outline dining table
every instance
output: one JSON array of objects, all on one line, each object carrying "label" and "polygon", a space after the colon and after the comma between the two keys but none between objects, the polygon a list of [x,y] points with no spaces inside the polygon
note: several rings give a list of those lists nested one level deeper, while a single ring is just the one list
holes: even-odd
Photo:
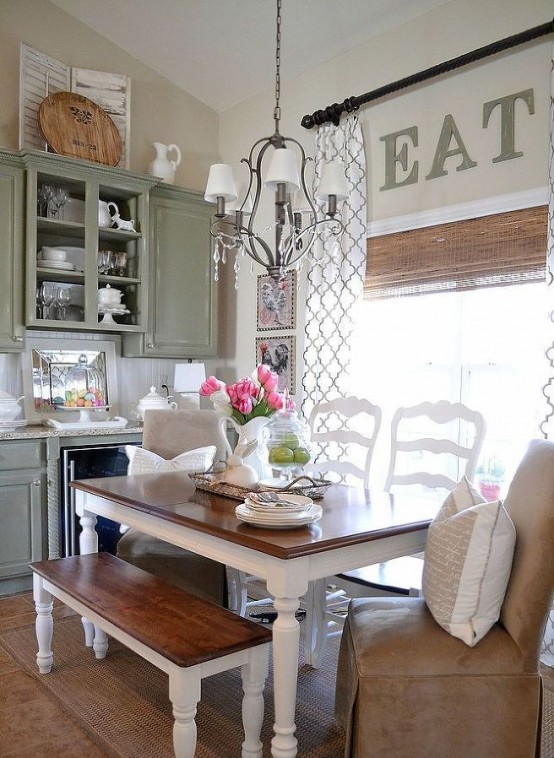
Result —
[{"label": "dining table", "polygon": [[239,500],[198,488],[184,471],[79,480],[70,483],[75,492],[76,511],[81,523],[80,548],[81,554],[97,552],[98,542],[95,527],[97,515],[105,517],[264,580],[271,595],[277,615],[272,627],[274,731],[271,743],[271,755],[275,758],[294,758],[298,752],[295,720],[300,632],[296,611],[311,582],[316,582],[339,573],[424,550],[428,525],[438,509],[437,500],[395,495],[339,484],[330,485],[320,502],[322,513],[318,521],[299,527],[280,529],[241,522],[235,512]]}]

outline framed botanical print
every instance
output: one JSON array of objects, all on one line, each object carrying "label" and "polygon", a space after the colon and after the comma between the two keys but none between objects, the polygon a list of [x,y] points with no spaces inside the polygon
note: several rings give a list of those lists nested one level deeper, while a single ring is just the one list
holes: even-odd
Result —
[{"label": "framed botanical print", "polygon": [[291,335],[286,336],[262,337],[256,338],[256,363],[262,363],[268,365],[278,376],[279,381],[278,386],[278,390],[282,392],[287,389],[291,395],[295,393],[295,337]]},{"label": "framed botanical print", "polygon": [[279,329],[295,329],[295,323],[296,271],[294,269],[287,272],[283,280],[277,281],[268,275],[261,275],[257,277],[257,330],[264,331]]}]

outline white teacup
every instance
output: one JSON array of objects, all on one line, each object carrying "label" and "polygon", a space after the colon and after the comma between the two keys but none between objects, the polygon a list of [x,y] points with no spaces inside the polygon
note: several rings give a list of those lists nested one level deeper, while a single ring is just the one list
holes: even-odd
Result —
[{"label": "white teacup", "polygon": [[53,247],[48,247],[44,246],[42,249],[42,255],[43,259],[49,261],[62,262],[66,261],[66,250]]}]

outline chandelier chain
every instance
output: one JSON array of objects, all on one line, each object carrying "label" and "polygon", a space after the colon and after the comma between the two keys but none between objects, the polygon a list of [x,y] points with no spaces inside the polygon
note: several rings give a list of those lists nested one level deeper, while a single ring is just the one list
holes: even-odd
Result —
[{"label": "chandelier chain", "polygon": [[275,87],[275,104],[274,115],[276,130],[277,134],[279,130],[278,125],[280,118],[280,88],[281,84],[280,73],[281,51],[281,0],[277,0],[276,33],[276,51],[275,62],[276,66]]}]

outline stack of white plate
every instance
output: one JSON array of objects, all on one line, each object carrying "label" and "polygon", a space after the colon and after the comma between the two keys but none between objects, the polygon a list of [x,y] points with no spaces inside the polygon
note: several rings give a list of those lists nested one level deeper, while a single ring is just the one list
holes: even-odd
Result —
[{"label": "stack of white plate", "polygon": [[39,260],[37,262],[37,267],[40,268],[53,269],[69,271],[75,271],[76,269],[75,264],[65,261]]},{"label": "stack of white plate", "polygon": [[273,500],[265,499],[266,493],[249,493],[245,501],[236,507],[235,511],[237,518],[241,521],[257,527],[277,529],[289,529],[314,523],[322,517],[322,508],[309,497],[288,494],[280,496]]}]

